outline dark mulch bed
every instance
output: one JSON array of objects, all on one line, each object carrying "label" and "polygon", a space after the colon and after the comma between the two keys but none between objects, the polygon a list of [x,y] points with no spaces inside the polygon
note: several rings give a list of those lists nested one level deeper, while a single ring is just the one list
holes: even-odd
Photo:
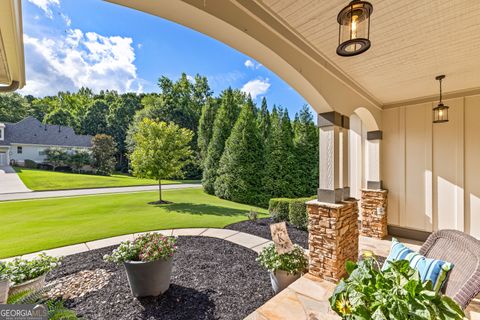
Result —
[{"label": "dark mulch bed", "polygon": [[136,299],[131,296],[124,268],[102,260],[103,255],[110,252],[114,247],[106,248],[65,257],[62,266],[48,275],[48,281],[69,275],[82,270],[92,270],[100,268],[113,272],[108,284],[98,291],[91,292],[82,297],[66,300],[66,306],[76,311],[81,316],[87,319],[160,319],[164,320],[229,319],[242,319],[263,304],[273,296],[269,277],[266,271],[261,268],[255,260],[257,254],[253,251],[226,241],[207,237],[178,237],[178,251],[174,259],[171,288],[162,296]]},{"label": "dark mulch bed", "polygon": [[[225,227],[225,228],[239,231],[251,234],[268,239],[271,239],[271,234],[269,225],[275,223],[271,218],[264,218],[262,219],[257,219],[257,221],[244,221],[232,224]],[[289,236],[293,243],[297,244],[301,246],[306,249],[308,249],[308,231],[299,229],[287,223],[287,228]]]}]

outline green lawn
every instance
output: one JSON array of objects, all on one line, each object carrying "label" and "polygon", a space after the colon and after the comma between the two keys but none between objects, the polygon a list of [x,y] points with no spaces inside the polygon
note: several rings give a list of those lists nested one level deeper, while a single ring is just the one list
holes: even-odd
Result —
[{"label": "green lawn", "polygon": [[[29,189],[37,191],[54,190],[79,189],[86,188],[120,187],[129,186],[154,185],[158,185],[158,181],[147,179],[141,179],[126,175],[120,174],[115,174],[111,176],[103,176],[83,174],[67,173],[57,172],[44,170],[21,168],[14,168],[23,182]],[[195,180],[162,180],[162,183],[166,184],[185,183],[199,183]]]},{"label": "green lawn", "polygon": [[[11,256],[114,236],[138,232],[162,229],[194,227],[211,227],[222,228],[230,224],[247,219],[245,214],[253,207],[224,200],[206,194],[200,189],[164,190],[164,198],[175,203],[158,206],[149,205],[148,202],[157,200],[157,192],[149,192],[106,195],[7,202],[0,202],[0,259]],[[263,218],[267,211],[263,209],[257,209]]]}]

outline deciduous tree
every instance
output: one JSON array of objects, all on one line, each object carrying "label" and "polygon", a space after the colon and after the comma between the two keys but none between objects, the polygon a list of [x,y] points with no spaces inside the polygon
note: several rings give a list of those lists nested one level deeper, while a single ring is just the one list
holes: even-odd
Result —
[{"label": "deciduous tree", "polygon": [[190,144],[193,137],[193,133],[190,129],[183,128],[173,123],[159,122],[145,118],[138,126],[133,138],[135,142],[135,148],[130,158],[134,176],[145,178],[155,179],[159,181],[159,200],[157,204],[167,203],[162,200],[162,187],[161,180],[165,179],[182,177],[183,173],[182,170],[189,160],[192,155]]}]

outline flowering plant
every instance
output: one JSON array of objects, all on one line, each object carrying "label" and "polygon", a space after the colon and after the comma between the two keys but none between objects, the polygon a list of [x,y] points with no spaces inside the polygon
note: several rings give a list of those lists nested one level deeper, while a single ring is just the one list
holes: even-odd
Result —
[{"label": "flowering plant", "polygon": [[11,261],[6,264],[6,273],[8,274],[8,278],[13,282],[17,284],[36,278],[45,274],[61,265],[61,258],[52,257],[42,253],[37,257],[31,260],[28,260],[17,258]]},{"label": "flowering plant", "polygon": [[0,281],[3,280],[10,278],[8,277],[7,268],[5,263],[0,262]]},{"label": "flowering plant", "polygon": [[175,237],[170,237],[155,233],[148,233],[139,237],[133,241],[126,241],[121,243],[118,248],[114,249],[110,255],[105,255],[103,260],[110,262],[120,263],[128,261],[141,261],[145,262],[154,261],[162,259],[172,258],[177,249]]},{"label": "flowering plant", "polygon": [[280,270],[285,271],[289,274],[296,274],[301,273],[306,270],[308,265],[308,261],[305,255],[303,248],[295,244],[292,251],[282,254],[278,254],[273,243],[264,248],[260,253],[256,260],[260,263],[260,265],[272,272]]}]

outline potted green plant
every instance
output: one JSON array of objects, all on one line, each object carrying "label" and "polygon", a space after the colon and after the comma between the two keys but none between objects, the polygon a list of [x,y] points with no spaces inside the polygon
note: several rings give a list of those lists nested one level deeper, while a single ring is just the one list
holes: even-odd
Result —
[{"label": "potted green plant", "polygon": [[5,264],[0,262],[0,304],[5,304],[8,298],[8,293],[10,285],[10,281],[8,277],[7,268]]},{"label": "potted green plant", "polygon": [[273,290],[277,294],[299,278],[304,273],[308,266],[308,260],[302,247],[293,244],[293,250],[287,253],[280,254],[276,252],[275,244],[272,243],[264,248],[260,253],[257,260],[261,265],[269,271]]},{"label": "potted green plant", "polygon": [[45,285],[45,277],[50,271],[61,265],[61,258],[52,257],[45,254],[40,254],[38,257],[28,260],[17,258],[7,263],[6,267],[9,280],[13,282],[13,284],[9,290],[9,295],[24,291],[35,290],[43,288]]},{"label": "potted green plant", "polygon": [[170,287],[170,282],[173,258],[176,251],[176,238],[165,236],[155,233],[148,233],[139,237],[133,241],[127,241],[123,242],[109,255],[104,255],[104,260],[109,262],[122,263],[125,268],[132,294],[136,297],[155,296],[163,294]]},{"label": "potted green plant", "polygon": [[391,262],[388,269],[380,272],[380,267],[374,257],[368,257],[356,264],[352,262],[347,263],[348,278],[340,281],[329,300],[331,308],[344,319],[446,319],[463,319],[464,315],[463,311],[452,299],[433,290],[431,281],[422,282],[418,272],[410,267],[408,261],[402,260]]}]

